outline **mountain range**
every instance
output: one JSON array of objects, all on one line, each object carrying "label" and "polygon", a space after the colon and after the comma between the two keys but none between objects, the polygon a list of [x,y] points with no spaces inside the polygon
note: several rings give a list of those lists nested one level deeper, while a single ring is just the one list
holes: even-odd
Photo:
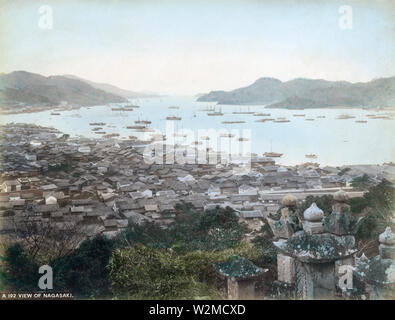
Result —
[{"label": "mountain range", "polygon": [[29,105],[47,105],[49,106],[58,105],[64,102],[74,105],[81,106],[88,106],[122,102],[128,102],[127,98],[133,98],[147,96],[147,95],[125,90],[109,84],[97,83],[70,75],[62,76],[50,76],[46,77],[41,75],[24,71],[15,71],[7,74],[0,74],[0,105],[4,106]]},{"label": "mountain range", "polygon": [[342,106],[347,107],[364,107],[395,106],[395,77],[383,78],[377,79],[364,83],[354,83],[343,81],[332,81],[300,78],[284,82],[277,79],[264,77],[257,80],[251,85],[230,91],[212,91],[209,93],[198,97],[197,101],[211,101],[220,104],[238,104],[242,105],[249,104],[260,104],[273,108],[286,108],[293,109],[316,108]]}]

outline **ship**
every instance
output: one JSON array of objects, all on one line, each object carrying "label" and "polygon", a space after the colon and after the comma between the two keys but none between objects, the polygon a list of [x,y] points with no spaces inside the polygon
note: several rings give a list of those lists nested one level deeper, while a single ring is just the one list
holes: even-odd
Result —
[{"label": "ship", "polygon": [[207,113],[208,116],[223,116],[224,114],[223,115],[222,111],[220,107],[219,111],[215,111],[215,109],[211,112]]},{"label": "ship", "polygon": [[107,138],[118,137],[121,135],[117,133],[112,133],[110,134],[105,135],[102,137]]},{"label": "ship", "polygon": [[227,138],[231,138],[235,136],[234,134],[228,134],[224,133],[219,135],[221,136],[219,137]]},{"label": "ship", "polygon": [[207,113],[208,116],[223,116],[224,114],[222,112],[218,111],[219,112],[215,112]]},{"label": "ship", "polygon": [[223,124],[234,124],[245,123],[245,121],[222,121]]},{"label": "ship", "polygon": [[257,116],[271,116],[271,114],[269,113],[255,113],[252,115]]},{"label": "ship", "polygon": [[265,152],[263,155],[266,157],[270,157],[271,158],[276,157],[280,157],[284,154],[281,153],[271,152]]},{"label": "ship", "polygon": [[344,114],[339,116],[335,119],[339,120],[346,119],[351,119],[355,118],[355,116],[351,116],[346,114]]},{"label": "ship", "polygon": [[182,118],[181,117],[173,116],[169,116],[165,118],[167,119],[165,120],[181,120]]},{"label": "ship", "polygon": [[125,128],[130,129],[142,129],[146,127],[144,126],[138,125],[134,125],[132,126],[128,126]]},{"label": "ship", "polygon": [[276,119],[270,118],[263,118],[265,119],[261,119],[255,120],[255,122],[259,122],[263,123],[269,121],[273,121]]},{"label": "ship", "polygon": [[151,121],[143,120],[138,120],[133,122],[136,124],[143,124],[148,125],[146,124],[151,124]]}]

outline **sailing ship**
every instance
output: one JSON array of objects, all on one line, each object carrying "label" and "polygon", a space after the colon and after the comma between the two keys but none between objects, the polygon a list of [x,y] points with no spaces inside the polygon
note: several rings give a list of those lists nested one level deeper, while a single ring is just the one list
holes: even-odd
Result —
[{"label": "sailing ship", "polygon": [[271,158],[276,157],[280,157],[284,154],[283,153],[269,152],[265,152],[263,155],[266,157],[270,157]]},{"label": "sailing ship", "polygon": [[263,154],[265,157],[274,158],[280,157],[284,154],[282,153],[272,152],[272,141],[270,142],[271,148],[270,147],[271,151],[270,152],[266,152]]}]

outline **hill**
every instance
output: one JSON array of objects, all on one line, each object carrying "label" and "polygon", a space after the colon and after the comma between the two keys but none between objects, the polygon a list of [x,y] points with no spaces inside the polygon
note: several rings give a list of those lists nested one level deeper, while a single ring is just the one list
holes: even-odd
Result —
[{"label": "hill", "polygon": [[127,99],[122,96],[96,88],[89,84],[80,80],[62,76],[52,76],[46,77],[41,75],[23,71],[17,71],[6,74],[0,74],[0,105],[5,106],[30,105],[58,105],[65,102],[69,104],[80,106],[87,106],[121,102],[127,102]]},{"label": "hill", "polygon": [[230,91],[212,91],[205,95],[198,97],[197,101],[215,101],[219,104],[263,104],[267,107],[280,108],[314,108],[340,106],[351,107],[364,107],[395,106],[395,77],[382,78],[363,83],[352,83],[344,81],[332,81],[300,78],[285,82],[272,78],[261,78],[257,80],[252,84],[248,86]]}]

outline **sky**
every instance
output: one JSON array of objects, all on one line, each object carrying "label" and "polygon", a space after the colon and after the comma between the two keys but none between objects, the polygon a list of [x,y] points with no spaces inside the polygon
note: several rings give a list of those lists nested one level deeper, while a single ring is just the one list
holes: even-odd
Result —
[{"label": "sky", "polygon": [[[127,1],[71,0],[0,0],[0,72],[23,70],[48,75],[73,74],[93,81],[110,83],[128,90],[187,95],[207,92],[213,90],[230,90],[251,84],[260,77],[273,77],[285,81],[300,77],[357,82],[395,75],[395,0],[317,0],[313,1],[303,0],[210,0],[131,0]],[[39,23],[48,12],[39,11],[44,4],[52,10],[52,28]],[[345,5],[352,9],[352,24],[349,16],[338,10]]]}]

